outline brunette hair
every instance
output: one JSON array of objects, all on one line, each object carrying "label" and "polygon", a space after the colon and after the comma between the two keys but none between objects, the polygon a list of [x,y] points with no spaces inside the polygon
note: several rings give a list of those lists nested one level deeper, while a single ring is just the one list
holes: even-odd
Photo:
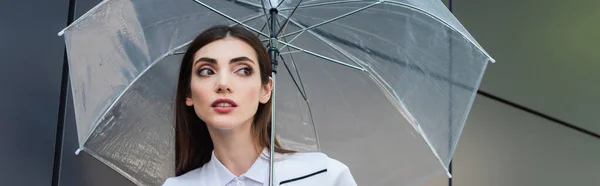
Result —
[{"label": "brunette hair", "polygon": [[[251,32],[242,27],[235,26],[217,25],[206,30],[201,33],[190,43],[182,59],[179,74],[176,93],[175,112],[175,164],[176,176],[179,176],[197,168],[201,167],[210,160],[214,147],[205,122],[200,119],[195,113],[194,108],[185,104],[186,97],[192,96],[190,87],[194,54],[204,46],[214,41],[229,37],[233,37],[241,40],[247,43],[255,50],[258,60],[261,79],[261,84],[267,84],[272,72],[270,59],[265,48],[262,44],[258,37]],[[259,147],[270,149],[270,131],[272,102],[270,98],[266,104],[259,103],[251,128],[252,137]],[[275,142],[275,152],[282,153],[291,153],[295,151],[283,149],[276,139]]]}]

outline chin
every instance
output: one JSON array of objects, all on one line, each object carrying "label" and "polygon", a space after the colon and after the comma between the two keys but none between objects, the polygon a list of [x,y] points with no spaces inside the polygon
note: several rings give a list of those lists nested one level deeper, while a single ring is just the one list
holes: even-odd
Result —
[{"label": "chin", "polygon": [[222,130],[230,130],[238,127],[239,125],[220,123],[218,124],[206,124],[211,128]]},{"label": "chin", "polygon": [[222,130],[228,130],[240,127],[244,122],[242,121],[236,121],[231,118],[227,117],[228,118],[220,117],[215,117],[217,118],[212,118],[206,121],[206,123],[208,127]]}]

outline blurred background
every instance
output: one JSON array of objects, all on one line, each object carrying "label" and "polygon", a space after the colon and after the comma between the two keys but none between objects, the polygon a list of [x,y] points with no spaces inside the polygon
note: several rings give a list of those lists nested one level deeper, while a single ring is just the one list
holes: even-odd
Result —
[{"label": "blurred background", "polygon": [[[600,1],[596,0],[442,0],[483,47],[496,59],[497,63],[489,65],[455,153],[452,168],[453,178],[449,179],[443,174],[426,182],[422,186],[557,186],[570,185],[585,186],[600,185],[600,20]],[[35,186],[39,185],[68,186],[134,185],[126,179],[85,153],[75,157],[74,153],[78,145],[70,89],[67,83],[66,64],[63,38],[56,35],[59,31],[100,2],[100,0],[45,0],[11,1],[0,1],[0,164],[0,185],[14,185]]]}]

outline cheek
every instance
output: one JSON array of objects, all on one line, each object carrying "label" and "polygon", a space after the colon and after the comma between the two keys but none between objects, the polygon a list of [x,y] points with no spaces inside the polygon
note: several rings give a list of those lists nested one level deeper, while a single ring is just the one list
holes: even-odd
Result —
[{"label": "cheek", "polygon": [[252,84],[252,86],[248,88],[251,91],[248,91],[247,96],[247,98],[258,103],[258,101],[260,97],[261,90],[261,86],[260,85],[256,85]]},{"label": "cheek", "polygon": [[254,110],[258,107],[259,103],[260,94],[261,88],[260,86],[256,86],[252,84],[251,86],[247,85],[244,87],[245,91],[244,90],[240,98],[243,100],[245,104],[250,106],[249,109],[254,109]]},{"label": "cheek", "polygon": [[210,86],[206,85],[207,84],[202,84],[198,82],[192,81],[190,88],[191,88],[192,98],[195,105],[197,104],[201,105],[206,104],[206,103],[210,97],[210,90],[211,92]]}]

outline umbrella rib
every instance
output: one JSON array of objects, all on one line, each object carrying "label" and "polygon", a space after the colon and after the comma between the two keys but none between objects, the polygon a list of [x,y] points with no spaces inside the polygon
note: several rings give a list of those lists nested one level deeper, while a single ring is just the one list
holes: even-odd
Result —
[{"label": "umbrella rib", "polygon": [[303,89],[300,88],[299,84],[295,79],[289,68],[285,62],[284,58],[280,55],[279,55],[283,62],[284,66],[286,69],[286,70],[292,79],[293,82],[298,90],[301,94],[304,100],[307,101],[307,98],[305,93],[304,93]]},{"label": "umbrella rib", "polygon": [[383,2],[382,1],[378,1],[378,2],[373,3],[355,10],[341,15],[324,21],[308,27],[304,29],[298,31],[292,32],[282,36],[280,37],[287,37],[294,34],[315,28],[322,25],[332,22],[337,20],[351,15],[362,11],[379,4]]},{"label": "umbrella rib", "polygon": [[313,116],[311,107],[308,101],[306,101],[307,106],[309,115],[310,117],[311,122],[312,122],[316,140],[317,150],[321,151],[320,150],[320,142],[319,137],[314,120],[314,117]]},{"label": "umbrella rib", "polygon": [[281,55],[291,55],[291,54],[300,52],[302,52],[298,50],[290,51],[292,50],[288,50],[288,52],[280,52]]},{"label": "umbrella rib", "polygon": [[[176,51],[184,46],[188,45],[193,41],[189,41],[173,49],[173,52],[170,52],[169,56],[170,55],[180,55],[185,53],[185,51],[175,52]],[[241,23],[245,23],[246,22],[251,21],[260,17],[264,14],[260,13],[256,15],[249,18],[245,20],[241,21]],[[238,24],[239,23],[235,23],[230,25],[231,26]],[[262,33],[262,30],[261,31]]]},{"label": "umbrella rib", "polygon": [[[468,90],[473,88],[460,82],[450,80],[442,75],[436,74],[431,74],[422,68],[421,66],[417,65],[408,64],[408,62],[403,63],[398,63],[399,65],[406,66],[411,70],[422,74],[427,75],[440,80],[448,81],[453,84],[463,89]],[[354,31],[362,33],[375,38],[380,39],[384,42],[392,44],[385,39],[380,36],[358,29],[344,25],[338,25],[337,26]],[[387,60],[397,61],[397,59],[387,55],[376,52],[376,50],[370,50],[375,55]],[[338,40],[338,42],[342,42],[342,44],[346,44],[346,46],[353,47],[357,47],[345,40],[340,40],[343,39],[338,37],[332,39]],[[325,36],[316,32],[322,32],[317,29],[313,29],[313,34],[317,34],[323,40],[327,40],[328,42],[332,42],[328,39],[323,39]],[[297,21],[293,20],[295,25],[302,27],[303,24]],[[331,35],[327,38],[336,37],[336,36]],[[332,23],[335,24],[337,23]]]},{"label": "umbrella rib", "polygon": [[[313,25],[307,28],[308,27],[302,27],[303,29],[281,36],[281,38],[284,38],[294,34],[298,33],[294,38],[290,40],[290,43],[294,41],[296,39],[302,34],[306,31],[317,27],[328,23],[348,16],[354,14],[378,4],[382,2],[377,2],[372,4],[371,4],[353,11],[347,13],[331,19],[323,21],[322,22],[315,25]],[[287,46],[284,45],[282,48]]]},{"label": "umbrella rib", "polygon": [[[262,5],[262,8],[261,8],[263,11],[266,19],[265,23],[265,27],[266,26],[270,19],[268,14],[267,13],[265,9],[265,5],[263,0],[260,0]],[[272,32],[270,27],[267,27],[269,31],[270,34]],[[261,31],[262,33],[262,28]],[[263,28],[264,30],[264,27]]]},{"label": "umbrella rib", "polygon": [[252,27],[235,19],[212,7],[204,3],[199,0],[192,0],[195,2],[205,7],[226,18],[243,26],[257,33],[264,36],[265,37],[269,37],[267,34],[263,33]]},{"label": "umbrella rib", "polygon": [[[337,51],[357,64],[362,67],[365,66],[370,68],[371,67],[367,64],[363,62],[359,62],[356,57],[355,57],[351,55],[350,54],[329,41],[328,41],[321,36],[315,33],[311,30],[307,31],[319,40],[320,40]],[[375,76],[374,81],[378,83],[381,87],[382,86],[386,87],[387,91],[390,91],[394,94],[388,94],[388,96],[395,100],[396,100],[397,103],[400,103],[399,107],[403,108],[405,108],[400,110],[406,110],[406,109],[404,105],[401,101],[397,96],[398,95],[392,87],[385,81],[384,81],[382,77],[381,77],[377,74],[366,71],[366,72],[372,76]],[[409,113],[406,113],[402,112],[408,120],[414,121],[414,117]],[[302,28],[305,27],[293,20],[291,20],[294,24]],[[415,127],[417,126],[412,125]]]},{"label": "umbrella rib", "polygon": [[[298,51],[301,51],[314,56],[339,64],[366,72],[366,70],[365,69],[341,62],[334,59],[328,58],[328,57],[317,54],[304,49],[297,47],[286,42],[282,42],[289,46],[289,47],[287,48],[290,53],[291,51],[289,48],[290,47],[294,48]],[[312,114],[312,110],[310,104],[305,95],[305,101],[307,105],[308,110],[311,121],[314,127],[315,122]],[[303,90],[304,90],[304,87],[302,82],[301,81],[301,77],[298,71],[296,70],[298,69],[291,54],[290,54],[291,60],[292,58],[292,63],[294,66],[298,75],[299,80]],[[316,127],[314,130],[317,143],[317,149],[320,149],[320,145],[318,131],[317,133]],[[285,61],[283,62],[287,69],[287,65],[285,65]],[[293,80],[293,76],[290,75],[292,78]],[[288,71],[289,73],[289,68]]]},{"label": "umbrella rib", "polygon": [[[354,3],[357,2],[367,2],[369,1],[361,0],[350,0],[346,1],[341,1],[325,2],[321,3],[307,4],[299,6],[299,8],[305,8],[317,6],[329,5],[338,4]],[[285,11],[293,9],[294,8],[283,8],[285,9],[280,9],[280,11]]]},{"label": "umbrella rib", "polygon": [[448,23],[437,16],[430,13],[420,8],[410,4],[399,2],[388,0],[380,0],[385,4],[387,4],[397,6],[405,7],[414,9],[435,19],[442,23],[446,26],[459,33],[467,40],[478,49],[487,56],[489,60],[493,63],[495,62],[495,59],[494,59],[480,46],[470,39],[463,33],[461,32],[456,28]]},{"label": "umbrella rib", "polygon": [[[263,26],[260,31],[263,32],[268,23],[268,20],[266,20],[264,25]],[[259,37],[260,34],[257,33],[257,37]],[[261,42],[263,42],[262,39]]]},{"label": "umbrella rib", "polygon": [[282,1],[278,3],[278,5],[274,8],[279,8],[280,5],[284,3],[283,2],[286,0],[282,0]]},{"label": "umbrella rib", "polygon": [[[371,73],[367,71],[371,76],[374,76],[373,80],[384,89],[383,93],[391,99],[395,100],[395,106],[400,107],[399,111],[409,122],[415,129],[416,131],[420,133],[425,141],[429,146],[431,151],[438,160],[445,170],[448,172],[448,169],[445,165],[442,159],[435,149],[433,149],[433,146],[428,137],[421,127],[418,123],[415,118],[408,110],[406,106],[397,95],[396,91],[377,73]],[[333,48],[340,53],[361,66],[365,65],[369,68],[371,67],[367,64],[355,60],[357,58],[349,54],[345,51],[334,44],[313,31],[309,30],[308,32],[315,37],[328,45]],[[302,28],[303,26],[292,19],[291,22]]]},{"label": "umbrella rib", "polygon": [[[363,66],[367,66],[369,65],[363,62],[360,62],[353,58],[356,58],[354,57],[349,55],[347,52],[343,51],[337,46],[331,42],[325,39],[320,35],[316,33],[312,30],[308,30],[308,33],[312,35],[317,39],[321,41],[331,47],[335,50],[339,52],[343,55],[351,60],[356,64],[357,64],[363,68],[365,67]],[[291,20],[292,23],[301,28],[306,28],[306,27],[294,20]]]},{"label": "umbrella rib", "polygon": [[[296,40],[299,36],[305,32],[303,29],[301,32],[297,34],[294,38],[293,38],[288,42],[290,43]],[[282,46],[279,50],[281,50],[286,47],[288,46],[286,45]],[[285,37],[283,36],[279,38],[284,38],[285,40]],[[281,14],[280,16],[282,16]]]},{"label": "umbrella rib", "polygon": [[[298,85],[287,65],[283,57],[280,52],[280,56],[283,62],[286,69],[290,75],[290,76],[296,85],[296,86],[301,93],[304,99],[307,106],[310,119],[313,126],[315,136],[317,145],[317,149],[320,149],[320,142],[318,132],[317,132],[311,107],[306,94],[304,86],[302,82],[301,76],[299,73],[298,68],[293,57],[293,55],[290,55],[290,58],[294,67],[297,77],[298,75],[298,79],[300,86],[300,88]],[[291,51],[288,46],[288,52],[292,52]],[[285,42],[285,38],[283,38],[284,40]],[[286,19],[289,20],[289,19],[290,18]]]},{"label": "umbrella rib", "polygon": [[344,62],[338,61],[340,60],[333,59],[317,53],[301,48],[286,42],[280,41],[279,39],[279,42],[284,44],[290,47],[305,53],[325,60],[351,68],[361,71],[366,72],[366,71],[364,68],[353,65]]},{"label": "umbrella rib", "polygon": [[[245,20],[241,21],[243,23],[253,20],[262,16],[263,14],[258,13],[260,14],[251,17]],[[238,23],[230,25],[231,26],[235,25]]]},{"label": "umbrella rib", "polygon": [[265,9],[262,7],[265,7],[258,4],[244,0],[234,0],[234,2],[237,2],[252,6],[258,8]]},{"label": "umbrella rib", "polygon": [[[284,38],[295,34],[297,35],[289,41],[291,43],[307,30],[320,26],[344,17],[357,13],[361,11],[377,4],[381,3],[382,2],[377,2],[373,4],[371,4],[353,11],[329,20],[326,20],[316,25],[311,26],[314,27],[312,28],[307,28],[290,33],[280,37],[280,38]],[[300,3],[293,9],[293,12],[288,16],[281,16],[285,18],[286,18],[286,26],[289,20],[289,19],[298,7],[299,7]],[[335,1],[338,3],[330,2],[326,4],[334,4],[341,3],[341,1]],[[283,45],[280,49],[280,50],[287,46]],[[318,3],[319,4],[321,5],[325,3]]]},{"label": "umbrella rib", "polygon": [[58,33],[58,36],[63,36],[66,31],[72,27],[85,19],[89,16],[93,14],[97,13],[97,11],[101,10],[100,8],[104,6],[109,1],[102,1],[87,12],[85,13],[70,24],[68,25],[62,30]]},{"label": "umbrella rib", "polygon": [[[297,66],[293,57],[294,56],[290,54],[290,57],[292,61],[292,65],[293,65],[297,75],[300,82],[300,83],[302,90],[306,90],[305,89],[302,82],[300,74],[299,74]],[[288,23],[292,14],[286,18],[286,23]],[[289,47],[287,47],[288,52],[292,53]],[[308,105],[308,101],[305,95],[305,99]],[[282,39],[286,42],[287,42],[285,38]],[[285,18],[284,16],[280,15],[281,16]],[[283,61],[283,56],[282,59]],[[284,63],[285,65],[285,60]],[[286,67],[287,69],[287,64]],[[289,73],[289,68],[288,71]],[[292,78],[293,80],[293,75]],[[301,26],[300,28],[302,28]]]},{"label": "umbrella rib", "polygon": [[[329,5],[338,4],[354,3],[359,2],[369,2],[371,1],[361,0],[348,0],[346,1],[336,1],[319,3],[309,4],[300,5],[298,8],[307,8],[317,6]],[[246,0],[235,0],[235,2],[239,2],[245,4],[256,7],[257,8],[263,8],[263,6]],[[278,9],[278,11],[285,11],[295,9],[290,7],[291,8],[286,8]],[[284,0],[282,2],[281,1],[277,7],[277,8],[281,5]]]},{"label": "umbrella rib", "polygon": [[[282,26],[280,26],[279,30],[277,32],[276,36],[279,36],[280,33],[282,33],[282,28],[283,30],[285,26],[286,27],[288,23],[290,18],[295,12],[299,6],[302,2],[304,0],[300,0],[297,5],[296,5],[292,11],[288,16],[288,18],[286,18],[286,20]],[[286,0],[282,0],[280,4],[284,2]]]},{"label": "umbrella rib", "polygon": [[[362,62],[355,57],[350,54],[331,42],[324,38],[320,35],[311,30],[310,29],[309,33],[326,44],[333,48],[337,51],[351,60],[362,67],[365,66],[369,68],[371,68],[370,65],[366,64],[367,63]],[[392,86],[387,83],[378,73],[368,73],[375,77],[375,81],[382,85],[382,86],[386,87],[387,91],[391,91],[393,94],[389,95],[399,103],[401,103],[401,107],[405,109],[406,111],[406,109],[400,98],[396,95],[398,95],[392,87]],[[409,113],[405,113],[411,116],[408,117],[413,121],[414,121],[413,116]],[[294,21],[293,23],[298,24],[298,23]],[[375,71],[371,69],[372,72],[374,72]],[[297,25],[300,26],[302,25]]]},{"label": "umbrella rib", "polygon": [[[349,67],[357,69],[357,70],[366,71],[363,67],[360,67],[343,62],[323,56],[320,55],[304,49],[294,46],[288,42],[281,42],[284,43],[284,46],[280,48],[282,49],[287,46],[288,46],[288,51],[292,52],[289,49],[289,47],[291,47],[295,49],[315,56],[329,61]],[[306,28],[301,25],[300,25],[295,21],[291,19],[289,19],[291,22],[295,24],[301,28]],[[357,64],[359,64],[351,58],[348,58]],[[278,16],[281,16],[287,19],[286,16],[280,15]],[[313,31],[309,31],[309,33],[311,32]],[[283,38],[284,40],[286,39],[284,38]],[[297,37],[300,35],[296,36]]]},{"label": "umbrella rib", "polygon": [[[296,87],[300,92],[301,93],[304,100],[307,101],[307,98],[304,90],[305,90],[303,85],[301,81],[301,77],[298,71],[292,56],[291,54],[290,57],[294,66],[296,70],[296,74],[298,77],[300,84],[300,86],[294,77],[283,57],[280,53],[279,56],[281,59],[284,65],[284,66],[292,79],[292,80],[296,86]],[[290,51],[289,49],[288,47],[288,51]]]},{"label": "umbrella rib", "polygon": [[[375,73],[370,73],[368,70],[367,73],[374,77],[373,80],[382,87],[385,90],[392,92],[386,95],[397,102],[402,109],[400,109],[402,114],[410,121],[412,121],[413,127],[418,127],[413,124],[415,120],[411,113],[406,113],[401,111],[406,110],[407,110],[399,97],[396,96],[398,95],[392,87],[385,81],[384,81],[382,77]],[[361,62],[355,57],[350,54],[342,49],[331,42],[323,38],[323,37],[311,30],[307,31],[319,40],[320,40],[337,51],[357,64],[362,67],[365,66],[369,68],[371,67],[368,64]],[[293,20],[291,20],[294,24],[302,28],[305,27]]]},{"label": "umbrella rib", "polygon": [[[307,106],[309,115],[311,122],[313,125],[314,130],[313,130],[315,135],[317,148],[319,151],[320,147],[320,142],[318,133],[316,129],[314,118],[312,112],[311,106],[308,100],[303,83],[302,84],[301,76],[298,71],[298,68],[293,57],[293,55],[289,55],[291,60],[299,80],[302,90],[304,90],[304,99]],[[290,73],[289,68],[285,65],[285,61],[284,61],[284,65],[286,66],[286,68],[293,80],[293,76],[291,76],[291,71]],[[290,51],[289,47],[288,46],[288,51]],[[282,60],[284,60],[283,58],[280,54],[280,56],[282,57]]]}]

